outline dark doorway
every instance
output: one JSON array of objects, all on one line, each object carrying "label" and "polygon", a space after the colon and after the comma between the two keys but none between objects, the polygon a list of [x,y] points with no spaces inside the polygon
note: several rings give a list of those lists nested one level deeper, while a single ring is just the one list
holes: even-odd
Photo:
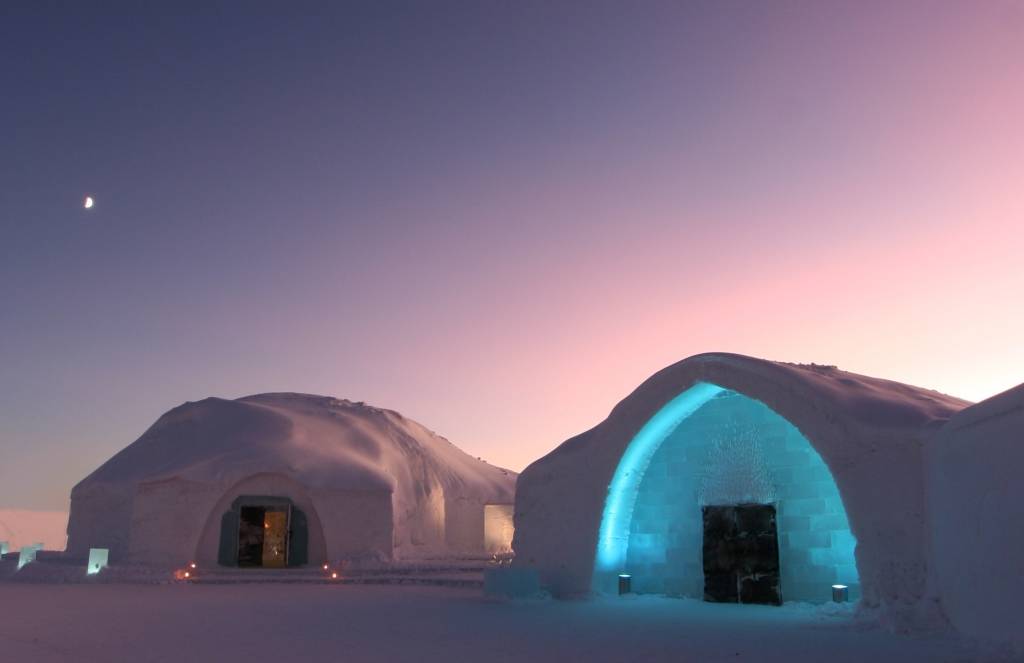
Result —
[{"label": "dark doorway", "polygon": [[262,566],[263,528],[265,509],[261,507],[247,506],[241,508],[238,541],[238,566],[245,567]]},{"label": "dark doorway", "polygon": [[238,543],[238,567],[285,567],[286,561],[288,530],[287,526],[288,516],[288,509],[257,506],[241,506],[239,514]]},{"label": "dark doorway", "polygon": [[781,605],[778,541],[775,506],[762,504],[741,505],[713,506],[703,507],[703,568],[705,581],[704,600],[712,602],[751,603]]}]

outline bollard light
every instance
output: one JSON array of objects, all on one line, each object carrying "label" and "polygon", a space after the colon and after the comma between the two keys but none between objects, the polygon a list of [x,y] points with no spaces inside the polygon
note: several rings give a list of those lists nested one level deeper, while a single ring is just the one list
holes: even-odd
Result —
[{"label": "bollard light", "polygon": [[619,595],[622,595],[631,593],[631,574],[618,574],[618,591]]},{"label": "bollard light", "polygon": [[841,584],[834,584],[832,587],[832,598],[834,602],[841,603],[846,602],[848,598],[848,586]]}]

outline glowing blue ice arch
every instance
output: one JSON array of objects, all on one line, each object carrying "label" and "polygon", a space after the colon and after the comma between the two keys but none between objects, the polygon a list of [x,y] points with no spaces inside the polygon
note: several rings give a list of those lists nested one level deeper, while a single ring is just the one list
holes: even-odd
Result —
[{"label": "glowing blue ice arch", "polygon": [[658,411],[637,433],[627,447],[617,467],[609,487],[599,532],[594,575],[594,590],[608,592],[624,565],[630,532],[631,518],[640,483],[652,457],[663,441],[679,424],[707,402],[725,390],[721,387],[708,383],[699,382],[673,399]]},{"label": "glowing blue ice arch", "polygon": [[699,383],[665,405],[639,430],[624,452],[609,487],[596,550],[593,586],[596,591],[613,593],[618,573],[633,573],[635,590],[700,597],[702,592],[700,507],[708,497],[705,491],[723,471],[729,472],[734,465],[714,452],[722,431],[735,424],[746,425],[759,432],[749,447],[771,488],[763,493],[777,509],[784,600],[828,601],[831,583],[850,584],[853,599],[860,592],[854,552],[856,541],[849,527],[843,502],[829,468],[811,444],[791,423],[760,401],[712,384]]}]

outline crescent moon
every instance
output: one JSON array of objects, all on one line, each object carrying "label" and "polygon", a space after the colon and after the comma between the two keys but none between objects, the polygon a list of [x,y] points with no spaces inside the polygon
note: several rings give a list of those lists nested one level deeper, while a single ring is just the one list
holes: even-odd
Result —
[{"label": "crescent moon", "polygon": [[94,205],[94,199],[90,196],[86,196],[84,200],[83,206],[85,209],[89,209],[93,207]]}]

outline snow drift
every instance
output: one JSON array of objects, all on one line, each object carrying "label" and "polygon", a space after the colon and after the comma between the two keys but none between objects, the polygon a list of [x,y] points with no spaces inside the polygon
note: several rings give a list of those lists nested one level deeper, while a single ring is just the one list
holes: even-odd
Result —
[{"label": "snow drift", "polygon": [[615,407],[607,419],[593,429],[567,441],[523,472],[518,483],[515,522],[515,564],[536,567],[546,587],[559,595],[589,593],[595,586],[595,557],[603,513],[611,485],[623,455],[640,430],[671,401],[696,385],[713,385],[759,401],[790,423],[811,443],[833,476],[856,540],[856,562],[863,593],[863,606],[879,608],[886,616],[902,620],[918,616],[926,595],[927,569],[923,446],[954,413],[968,406],[968,402],[933,391],[840,371],[833,367],[784,364],[736,355],[715,353],[690,357],[655,374]]},{"label": "snow drift", "polygon": [[471,457],[421,425],[392,411],[329,397],[284,393],[256,395],[236,400],[213,398],[185,404],[166,413],[144,434],[73,488],[68,533],[68,554],[84,558],[91,546],[109,548],[112,560],[159,565],[180,564],[193,558],[208,565],[216,561],[223,516],[243,496],[271,496],[288,500],[308,518],[308,555],[311,562],[357,556],[404,559],[484,553],[484,512],[486,504],[512,504],[516,474]]}]

